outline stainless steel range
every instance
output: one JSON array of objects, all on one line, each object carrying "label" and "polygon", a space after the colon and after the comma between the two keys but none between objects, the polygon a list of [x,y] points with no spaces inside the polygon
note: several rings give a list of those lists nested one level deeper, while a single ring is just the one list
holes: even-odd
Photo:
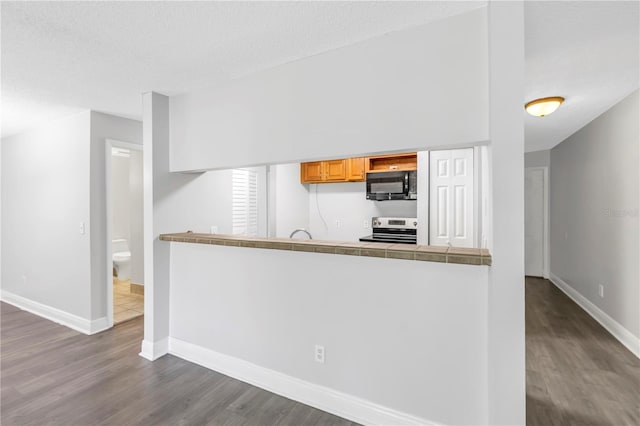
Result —
[{"label": "stainless steel range", "polygon": [[417,218],[376,217],[372,217],[372,226],[373,234],[359,239],[360,241],[365,242],[399,243],[408,244],[416,244],[417,240]]}]

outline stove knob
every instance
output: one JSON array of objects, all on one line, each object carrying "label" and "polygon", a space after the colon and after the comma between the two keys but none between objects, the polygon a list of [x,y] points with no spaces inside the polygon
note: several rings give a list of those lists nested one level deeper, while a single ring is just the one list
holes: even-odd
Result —
[{"label": "stove knob", "polygon": [[417,226],[417,221],[414,221],[413,224],[415,226]]}]

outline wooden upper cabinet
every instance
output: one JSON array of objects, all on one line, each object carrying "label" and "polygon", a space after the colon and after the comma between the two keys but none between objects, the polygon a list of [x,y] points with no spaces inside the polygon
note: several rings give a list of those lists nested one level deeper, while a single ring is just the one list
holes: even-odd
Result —
[{"label": "wooden upper cabinet", "polygon": [[347,181],[347,160],[343,159],[341,160],[330,160],[324,162],[325,176],[325,181]]},{"label": "wooden upper cabinet", "polygon": [[381,156],[369,157],[360,157],[345,159],[331,160],[301,163],[301,183],[319,183],[342,182],[361,182],[366,181],[366,172],[376,172],[400,170],[417,170],[417,153],[412,153],[394,154]]},{"label": "wooden upper cabinet", "polygon": [[322,182],[324,175],[324,161],[319,161],[317,162],[313,162],[301,163],[301,182],[304,183]]},{"label": "wooden upper cabinet", "polygon": [[366,172],[375,172],[409,170],[417,170],[417,153],[413,152],[412,153],[394,154],[371,157],[367,157],[365,161],[365,168]]},{"label": "wooden upper cabinet", "polygon": [[348,160],[344,159],[340,160],[332,160],[302,163],[301,164],[301,183],[312,183],[335,182],[343,182],[347,181],[347,166]]},{"label": "wooden upper cabinet", "polygon": [[348,159],[347,176],[347,180],[352,182],[365,181],[366,174],[365,169],[365,158],[361,157],[356,158],[352,158]]}]

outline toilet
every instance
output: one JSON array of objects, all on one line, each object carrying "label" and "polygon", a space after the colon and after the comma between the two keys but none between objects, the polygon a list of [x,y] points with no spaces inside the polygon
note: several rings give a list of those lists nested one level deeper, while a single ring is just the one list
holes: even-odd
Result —
[{"label": "toilet", "polygon": [[130,279],[130,263],[131,253],[129,249],[128,243],[126,239],[114,239],[112,242],[112,258],[115,270],[117,271],[117,276],[119,280],[124,281]]}]

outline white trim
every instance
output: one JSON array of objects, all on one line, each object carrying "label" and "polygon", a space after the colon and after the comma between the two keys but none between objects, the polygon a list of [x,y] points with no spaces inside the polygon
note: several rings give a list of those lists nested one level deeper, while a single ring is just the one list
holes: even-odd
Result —
[{"label": "white trim", "polygon": [[481,248],[481,238],[482,230],[480,226],[480,212],[479,210],[481,193],[480,192],[481,184],[480,180],[481,176],[480,157],[480,146],[474,146],[473,149],[473,177],[474,181],[473,186],[473,226],[475,230],[473,240],[473,248]]},{"label": "white trim", "polygon": [[170,337],[169,342],[169,353],[173,355],[285,397],[356,422],[369,425],[438,425],[436,423],[388,408],[360,398],[309,382],[263,367],[254,364],[244,360],[219,353],[209,349]]},{"label": "white trim", "polygon": [[105,195],[106,217],[106,274],[107,296],[106,316],[108,324],[108,328],[113,327],[113,277],[112,244],[112,223],[113,219],[111,187],[112,161],[112,147],[125,148],[138,151],[142,151],[144,147],[140,144],[136,144],[112,139],[106,139],[105,148]]},{"label": "white trim", "polygon": [[145,340],[142,341],[140,356],[148,360],[153,361],[165,355],[169,352],[169,338],[165,338],[156,342],[152,342]]},{"label": "white trim", "polygon": [[571,286],[552,273],[550,275],[550,281],[554,284],[600,324],[614,337],[628,349],[637,357],[640,358],[640,338],[637,337],[590,301]]},{"label": "white trim", "polygon": [[3,302],[7,303],[46,319],[57,323],[88,335],[95,334],[109,328],[108,320],[106,316],[95,320],[89,320],[47,305],[28,299],[2,289],[0,298]]}]

